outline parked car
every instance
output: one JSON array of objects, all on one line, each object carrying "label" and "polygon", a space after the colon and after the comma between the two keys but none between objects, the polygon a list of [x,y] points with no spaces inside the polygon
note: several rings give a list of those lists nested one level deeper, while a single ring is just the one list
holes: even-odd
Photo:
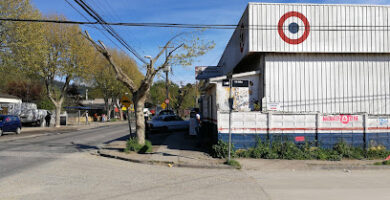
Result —
[{"label": "parked car", "polygon": [[180,130],[184,130],[188,131],[189,127],[189,121],[184,120],[178,116],[176,115],[160,115],[162,116],[157,116],[148,122],[147,126],[150,132],[175,131]]},{"label": "parked car", "polygon": [[20,117],[9,115],[0,115],[0,137],[3,133],[8,132],[15,132],[16,134],[20,134],[21,132],[22,127],[21,122],[19,118]]},{"label": "parked car", "polygon": [[165,110],[161,110],[158,115],[158,116],[167,115],[175,115],[175,112],[172,110],[167,110],[169,109]]},{"label": "parked car", "polygon": [[48,112],[47,110],[37,109],[29,109],[25,110],[22,110],[20,117],[21,123],[26,124],[38,126],[43,126],[45,123],[45,118]]}]

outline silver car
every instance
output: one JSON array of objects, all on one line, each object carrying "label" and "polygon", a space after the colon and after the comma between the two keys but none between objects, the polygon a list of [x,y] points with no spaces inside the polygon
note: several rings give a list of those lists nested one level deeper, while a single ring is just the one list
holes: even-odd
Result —
[{"label": "silver car", "polygon": [[165,132],[181,130],[187,130],[188,132],[189,126],[189,121],[183,119],[176,115],[163,115],[161,116],[157,116],[152,119],[153,120],[148,121],[148,128],[150,132]]}]

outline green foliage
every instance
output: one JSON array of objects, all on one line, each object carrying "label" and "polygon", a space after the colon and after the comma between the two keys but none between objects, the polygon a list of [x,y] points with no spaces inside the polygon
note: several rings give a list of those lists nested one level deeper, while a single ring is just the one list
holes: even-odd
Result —
[{"label": "green foliage", "polygon": [[138,143],[136,138],[132,138],[128,140],[126,144],[125,152],[129,153],[131,151],[143,154],[144,153],[148,153],[152,152],[152,143],[150,141],[146,140],[144,145],[142,145]]},{"label": "green foliage", "polygon": [[390,160],[386,160],[386,161],[379,162],[375,162],[374,165],[390,165]]},{"label": "green foliage", "polygon": [[55,108],[53,104],[48,98],[45,98],[43,99],[37,103],[37,107],[40,109],[50,110],[54,110]]},{"label": "green foliage", "polygon": [[[228,156],[228,143],[221,140],[219,140],[217,144],[213,145],[211,151],[211,156],[215,158],[227,158]],[[235,152],[234,150],[234,146],[232,144],[231,149],[231,156],[233,157]]]},{"label": "green foliage", "polygon": [[229,160],[228,160],[223,164],[226,164],[231,166],[237,169],[241,169],[241,165],[238,161],[231,159]]},{"label": "green foliage", "polygon": [[352,158],[353,150],[346,142],[342,141],[341,141],[334,146],[334,150],[340,155],[343,157],[350,158]]},{"label": "green foliage", "polygon": [[138,144],[137,140],[135,138],[131,138],[127,141],[126,146],[125,152],[131,152],[129,151],[137,152],[141,149],[142,145]]},{"label": "green foliage", "polygon": [[[151,87],[149,95],[149,102],[153,104],[154,105],[159,105],[164,102],[164,101],[166,97],[166,85],[165,81],[156,81]],[[169,89],[170,103],[172,105],[176,104],[178,95],[179,95],[179,86],[176,84],[172,82],[170,82],[168,89]]]},{"label": "green foliage", "polygon": [[249,150],[240,149],[236,150],[235,154],[237,157],[244,158],[249,158],[253,155],[251,155],[252,150]]},{"label": "green foliage", "polygon": [[137,152],[142,154],[147,153],[151,153],[153,151],[152,148],[152,143],[150,141],[146,140],[145,139],[145,143],[142,147],[142,148]]},{"label": "green foliage", "polygon": [[366,156],[369,159],[382,159],[388,157],[390,155],[390,151],[385,148],[386,147],[379,145],[381,146],[374,146],[369,148],[366,152],[365,158]]},{"label": "green foliage", "polygon": [[[338,161],[344,158],[351,159],[381,159],[385,158],[390,155],[390,151],[386,150],[386,148],[382,146],[372,147],[366,150],[361,148],[353,147],[342,141],[336,144],[333,149],[325,149],[317,147],[313,147],[313,145],[309,143],[301,144],[296,144],[290,141],[284,141],[281,139],[276,140],[271,144],[269,141],[263,142],[259,139],[255,147],[246,150],[242,149],[237,150],[235,153],[236,157],[247,158],[279,159],[298,160],[309,160],[313,159],[322,160]],[[223,147],[223,145],[218,145],[219,148]]]}]

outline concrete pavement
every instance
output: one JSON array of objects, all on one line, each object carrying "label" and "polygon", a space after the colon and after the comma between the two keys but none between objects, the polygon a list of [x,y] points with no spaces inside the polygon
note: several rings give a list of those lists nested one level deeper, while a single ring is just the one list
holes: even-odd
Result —
[{"label": "concrete pavement", "polygon": [[127,124],[127,121],[120,121],[116,122],[107,122],[103,123],[99,122],[94,122],[87,125],[83,124],[77,125],[72,125],[57,127],[23,127],[22,129],[22,133],[18,135],[17,135],[13,133],[6,133],[0,137],[0,142],[3,141],[7,141],[25,138],[30,138],[42,136],[47,135],[54,133],[62,133],[88,129],[100,127],[105,127],[118,125],[123,124]]},{"label": "concrete pavement", "polygon": [[[301,200],[310,199],[326,200],[333,199],[385,199],[390,196],[390,170],[342,170],[302,169],[298,170],[299,162],[281,162],[269,161],[258,166],[252,163],[253,167],[245,167],[241,170],[227,169],[173,168],[157,165],[147,165],[106,158],[92,154],[96,149],[121,138],[127,138],[127,125],[118,125],[110,127],[103,127],[49,135],[33,138],[27,138],[9,141],[0,141],[0,199],[26,199],[30,200],[63,199],[149,199],[214,199],[218,200],[243,199]],[[162,138],[162,145],[168,148],[175,149],[167,143]],[[187,151],[183,145],[176,148]]]},{"label": "concrete pavement", "polygon": [[96,151],[102,143],[122,137],[128,136],[127,124],[122,125],[99,127],[70,132],[58,133],[53,133],[37,137],[29,138],[18,138],[20,136],[15,136],[16,138],[8,138],[8,140],[0,141],[0,178],[4,177],[41,164],[52,161],[56,159],[60,159],[64,156],[72,153],[92,150]]},{"label": "concrete pavement", "polygon": [[151,134],[149,139],[153,145],[153,153],[139,154],[133,152],[129,153],[123,152],[126,147],[126,140],[122,140],[114,141],[103,146],[98,152],[102,156],[125,160],[138,163],[151,164],[157,164],[174,167],[210,168],[231,168],[231,167],[223,164],[225,160],[223,159],[217,159],[213,158],[201,148],[197,147],[197,140],[194,138],[190,138],[186,132],[172,132],[174,133],[158,134]]}]

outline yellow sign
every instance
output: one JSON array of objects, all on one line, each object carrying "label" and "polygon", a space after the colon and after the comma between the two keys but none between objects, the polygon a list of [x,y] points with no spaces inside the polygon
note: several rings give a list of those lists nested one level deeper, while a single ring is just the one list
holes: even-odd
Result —
[{"label": "yellow sign", "polygon": [[121,104],[127,108],[130,107],[131,103],[130,99],[126,96],[122,96],[121,101],[120,99]]},{"label": "yellow sign", "polygon": [[166,109],[167,106],[166,103],[163,102],[161,105],[162,109]]},{"label": "yellow sign", "polygon": [[122,111],[126,111],[128,109],[126,107],[122,107]]}]

